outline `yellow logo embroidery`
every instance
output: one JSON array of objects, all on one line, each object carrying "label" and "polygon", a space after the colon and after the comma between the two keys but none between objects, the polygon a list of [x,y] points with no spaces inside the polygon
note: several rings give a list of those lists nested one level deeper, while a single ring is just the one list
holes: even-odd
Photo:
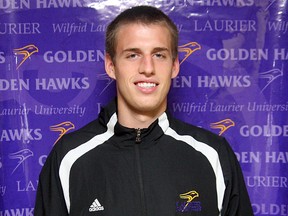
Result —
[{"label": "yellow logo embroidery", "polygon": [[74,129],[75,128],[74,124],[69,121],[66,121],[56,125],[50,126],[50,130],[53,131],[60,132],[58,139],[55,141],[53,145],[57,143],[61,137],[65,134],[70,130]]},{"label": "yellow logo embroidery", "polygon": [[199,195],[196,191],[192,190],[194,191],[190,191],[186,193],[184,193],[179,195],[181,199],[186,199],[187,201],[186,200],[186,205],[184,206],[183,210],[184,212],[185,208],[189,205],[189,203],[193,202],[191,201],[197,197],[199,197]]},{"label": "yellow logo embroidery", "polygon": [[21,48],[17,48],[13,50],[14,54],[17,55],[21,55],[22,57],[22,59],[18,65],[18,59],[17,62],[17,69],[16,67],[17,71],[19,68],[30,56],[39,51],[37,47],[35,45],[31,44],[26,46],[25,46]]},{"label": "yellow logo embroidery", "polygon": [[180,53],[184,53],[184,58],[181,60],[180,65],[193,53],[196,51],[201,49],[201,45],[200,45],[196,42],[189,42],[189,43],[182,45],[178,46],[178,50]]},{"label": "yellow logo embroidery", "polygon": [[231,119],[226,119],[213,123],[211,123],[210,126],[212,129],[220,129],[219,136],[220,136],[229,128],[236,125],[235,124]]}]

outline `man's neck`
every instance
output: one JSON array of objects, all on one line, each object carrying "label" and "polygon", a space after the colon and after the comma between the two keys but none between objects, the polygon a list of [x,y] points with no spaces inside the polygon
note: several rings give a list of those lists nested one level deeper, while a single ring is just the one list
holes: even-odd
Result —
[{"label": "man's neck", "polygon": [[158,112],[156,113],[152,112],[146,113],[142,112],[142,113],[131,112],[127,112],[120,110],[118,110],[118,120],[120,124],[126,127],[131,128],[147,128],[165,111]]}]

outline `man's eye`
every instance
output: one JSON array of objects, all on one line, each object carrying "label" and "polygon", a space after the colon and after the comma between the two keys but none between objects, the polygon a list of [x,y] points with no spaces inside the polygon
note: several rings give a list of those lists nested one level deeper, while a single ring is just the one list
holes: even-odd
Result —
[{"label": "man's eye", "polygon": [[156,53],[155,56],[157,58],[161,58],[161,59],[166,57],[164,54],[160,53]]},{"label": "man's eye", "polygon": [[134,53],[132,54],[128,54],[127,57],[129,59],[133,59],[137,57],[138,55]]}]

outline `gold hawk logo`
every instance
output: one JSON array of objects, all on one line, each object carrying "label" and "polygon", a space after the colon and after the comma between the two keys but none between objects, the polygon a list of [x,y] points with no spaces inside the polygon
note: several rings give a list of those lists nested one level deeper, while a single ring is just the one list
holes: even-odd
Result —
[{"label": "gold hawk logo", "polygon": [[226,119],[213,123],[211,123],[210,126],[212,129],[220,129],[219,136],[220,136],[229,128],[236,125],[235,124],[231,119]]},{"label": "gold hawk logo", "polygon": [[182,199],[185,199],[186,201],[186,203],[182,211],[184,211],[189,204],[197,197],[199,197],[199,195],[196,191],[192,190],[194,191],[190,191],[186,193],[181,194],[178,196]]},{"label": "gold hawk logo", "polygon": [[184,53],[184,58],[180,61],[180,65],[193,53],[196,51],[201,49],[201,45],[200,45],[196,42],[189,42],[189,43],[182,45],[178,46],[178,50],[180,53]]},{"label": "gold hawk logo", "polygon": [[9,154],[9,158],[12,159],[18,160],[17,161],[17,165],[12,172],[11,176],[14,173],[20,165],[24,163],[28,158],[33,156],[33,152],[30,150],[28,149],[24,149],[17,152],[13,153],[11,153]]},{"label": "gold hawk logo", "polygon": [[277,69],[274,69],[267,71],[259,73],[259,78],[264,79],[266,83],[262,90],[260,91],[262,92],[275,80],[279,77],[283,76],[283,71],[280,71],[282,70],[275,68]]},{"label": "gold hawk logo", "polygon": [[20,55],[21,57],[20,63],[18,63],[18,58],[17,61],[17,69],[16,67],[17,71],[19,68],[30,56],[39,51],[37,47],[35,45],[31,44],[26,46],[25,46],[21,48],[19,48],[13,49],[13,51],[16,56]]},{"label": "gold hawk logo", "polygon": [[50,126],[50,129],[51,131],[60,132],[59,135],[58,139],[55,141],[53,145],[57,143],[61,137],[69,131],[75,128],[74,124],[69,121],[66,121],[56,125]]}]

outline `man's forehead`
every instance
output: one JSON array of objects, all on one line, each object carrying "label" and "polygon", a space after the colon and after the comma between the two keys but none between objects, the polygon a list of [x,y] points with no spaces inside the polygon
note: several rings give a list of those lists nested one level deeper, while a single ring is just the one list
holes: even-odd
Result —
[{"label": "man's forehead", "polygon": [[[156,24],[146,25],[138,23],[133,23],[129,24],[126,24],[119,28],[117,31],[115,39],[115,45],[119,44],[119,43],[123,44],[124,43],[129,46],[124,49],[140,48],[141,45],[145,46],[143,45],[150,43],[155,43],[154,47],[156,48],[154,49],[171,49],[171,43],[172,37],[169,31],[169,29],[162,25]],[[140,40],[142,41],[138,41],[138,39]]]},{"label": "man's forehead", "polygon": [[157,28],[161,28],[162,34],[163,35],[166,30],[167,36],[171,37],[171,35],[168,26],[164,23],[160,22],[148,24],[139,22],[130,22],[132,23],[127,23],[119,25],[116,31],[116,36],[116,40],[120,38],[117,37],[119,34],[120,33],[124,33],[124,35],[126,31],[131,31],[132,28],[137,29],[150,29],[152,30]]}]

